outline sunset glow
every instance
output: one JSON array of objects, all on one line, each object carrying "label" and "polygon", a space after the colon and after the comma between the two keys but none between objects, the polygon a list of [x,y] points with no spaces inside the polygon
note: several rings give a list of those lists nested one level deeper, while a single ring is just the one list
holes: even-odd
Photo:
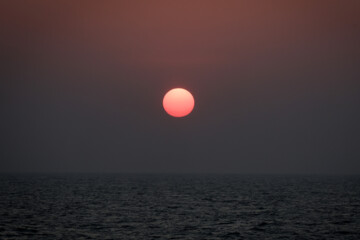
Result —
[{"label": "sunset glow", "polygon": [[163,99],[163,106],[166,112],[170,115],[174,117],[182,117],[186,116],[191,113],[194,107],[194,99],[191,93],[188,91],[182,88],[175,88],[166,93],[166,94]]}]

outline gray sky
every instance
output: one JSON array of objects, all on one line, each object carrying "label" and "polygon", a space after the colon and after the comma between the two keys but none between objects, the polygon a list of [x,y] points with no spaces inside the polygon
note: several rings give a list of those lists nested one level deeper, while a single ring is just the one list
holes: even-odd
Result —
[{"label": "gray sky", "polygon": [[[37,1],[1,1],[0,6],[1,59],[0,105],[1,109],[0,128],[0,171],[101,171],[124,172],[224,172],[247,173],[360,173],[360,67],[360,1],[294,1]],[[172,87],[185,87],[195,96],[195,109],[187,118],[179,119],[168,116],[162,108],[162,96]]]}]

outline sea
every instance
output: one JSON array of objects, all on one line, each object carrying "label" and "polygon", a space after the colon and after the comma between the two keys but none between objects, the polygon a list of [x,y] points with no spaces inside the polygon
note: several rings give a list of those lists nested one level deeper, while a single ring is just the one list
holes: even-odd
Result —
[{"label": "sea", "polygon": [[223,240],[228,239],[360,239],[360,176],[271,175],[201,174],[73,174],[0,174],[0,239],[8,240],[35,239],[102,239],[195,239]]}]

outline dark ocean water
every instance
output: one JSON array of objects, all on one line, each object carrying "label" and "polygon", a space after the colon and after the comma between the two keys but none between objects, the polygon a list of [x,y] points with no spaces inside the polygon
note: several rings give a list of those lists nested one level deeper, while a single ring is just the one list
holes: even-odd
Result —
[{"label": "dark ocean water", "polygon": [[0,239],[215,239],[360,239],[360,176],[257,176],[223,175],[123,175],[68,174],[70,175],[0,175]]}]

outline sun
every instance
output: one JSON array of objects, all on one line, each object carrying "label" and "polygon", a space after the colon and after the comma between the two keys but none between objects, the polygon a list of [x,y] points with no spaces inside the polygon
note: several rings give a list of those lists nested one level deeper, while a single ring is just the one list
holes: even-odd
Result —
[{"label": "sun", "polygon": [[193,95],[187,90],[182,88],[176,88],[172,89],[166,93],[163,99],[163,106],[165,111],[170,115],[174,117],[184,117],[190,114],[192,111],[194,107],[195,103]]}]

